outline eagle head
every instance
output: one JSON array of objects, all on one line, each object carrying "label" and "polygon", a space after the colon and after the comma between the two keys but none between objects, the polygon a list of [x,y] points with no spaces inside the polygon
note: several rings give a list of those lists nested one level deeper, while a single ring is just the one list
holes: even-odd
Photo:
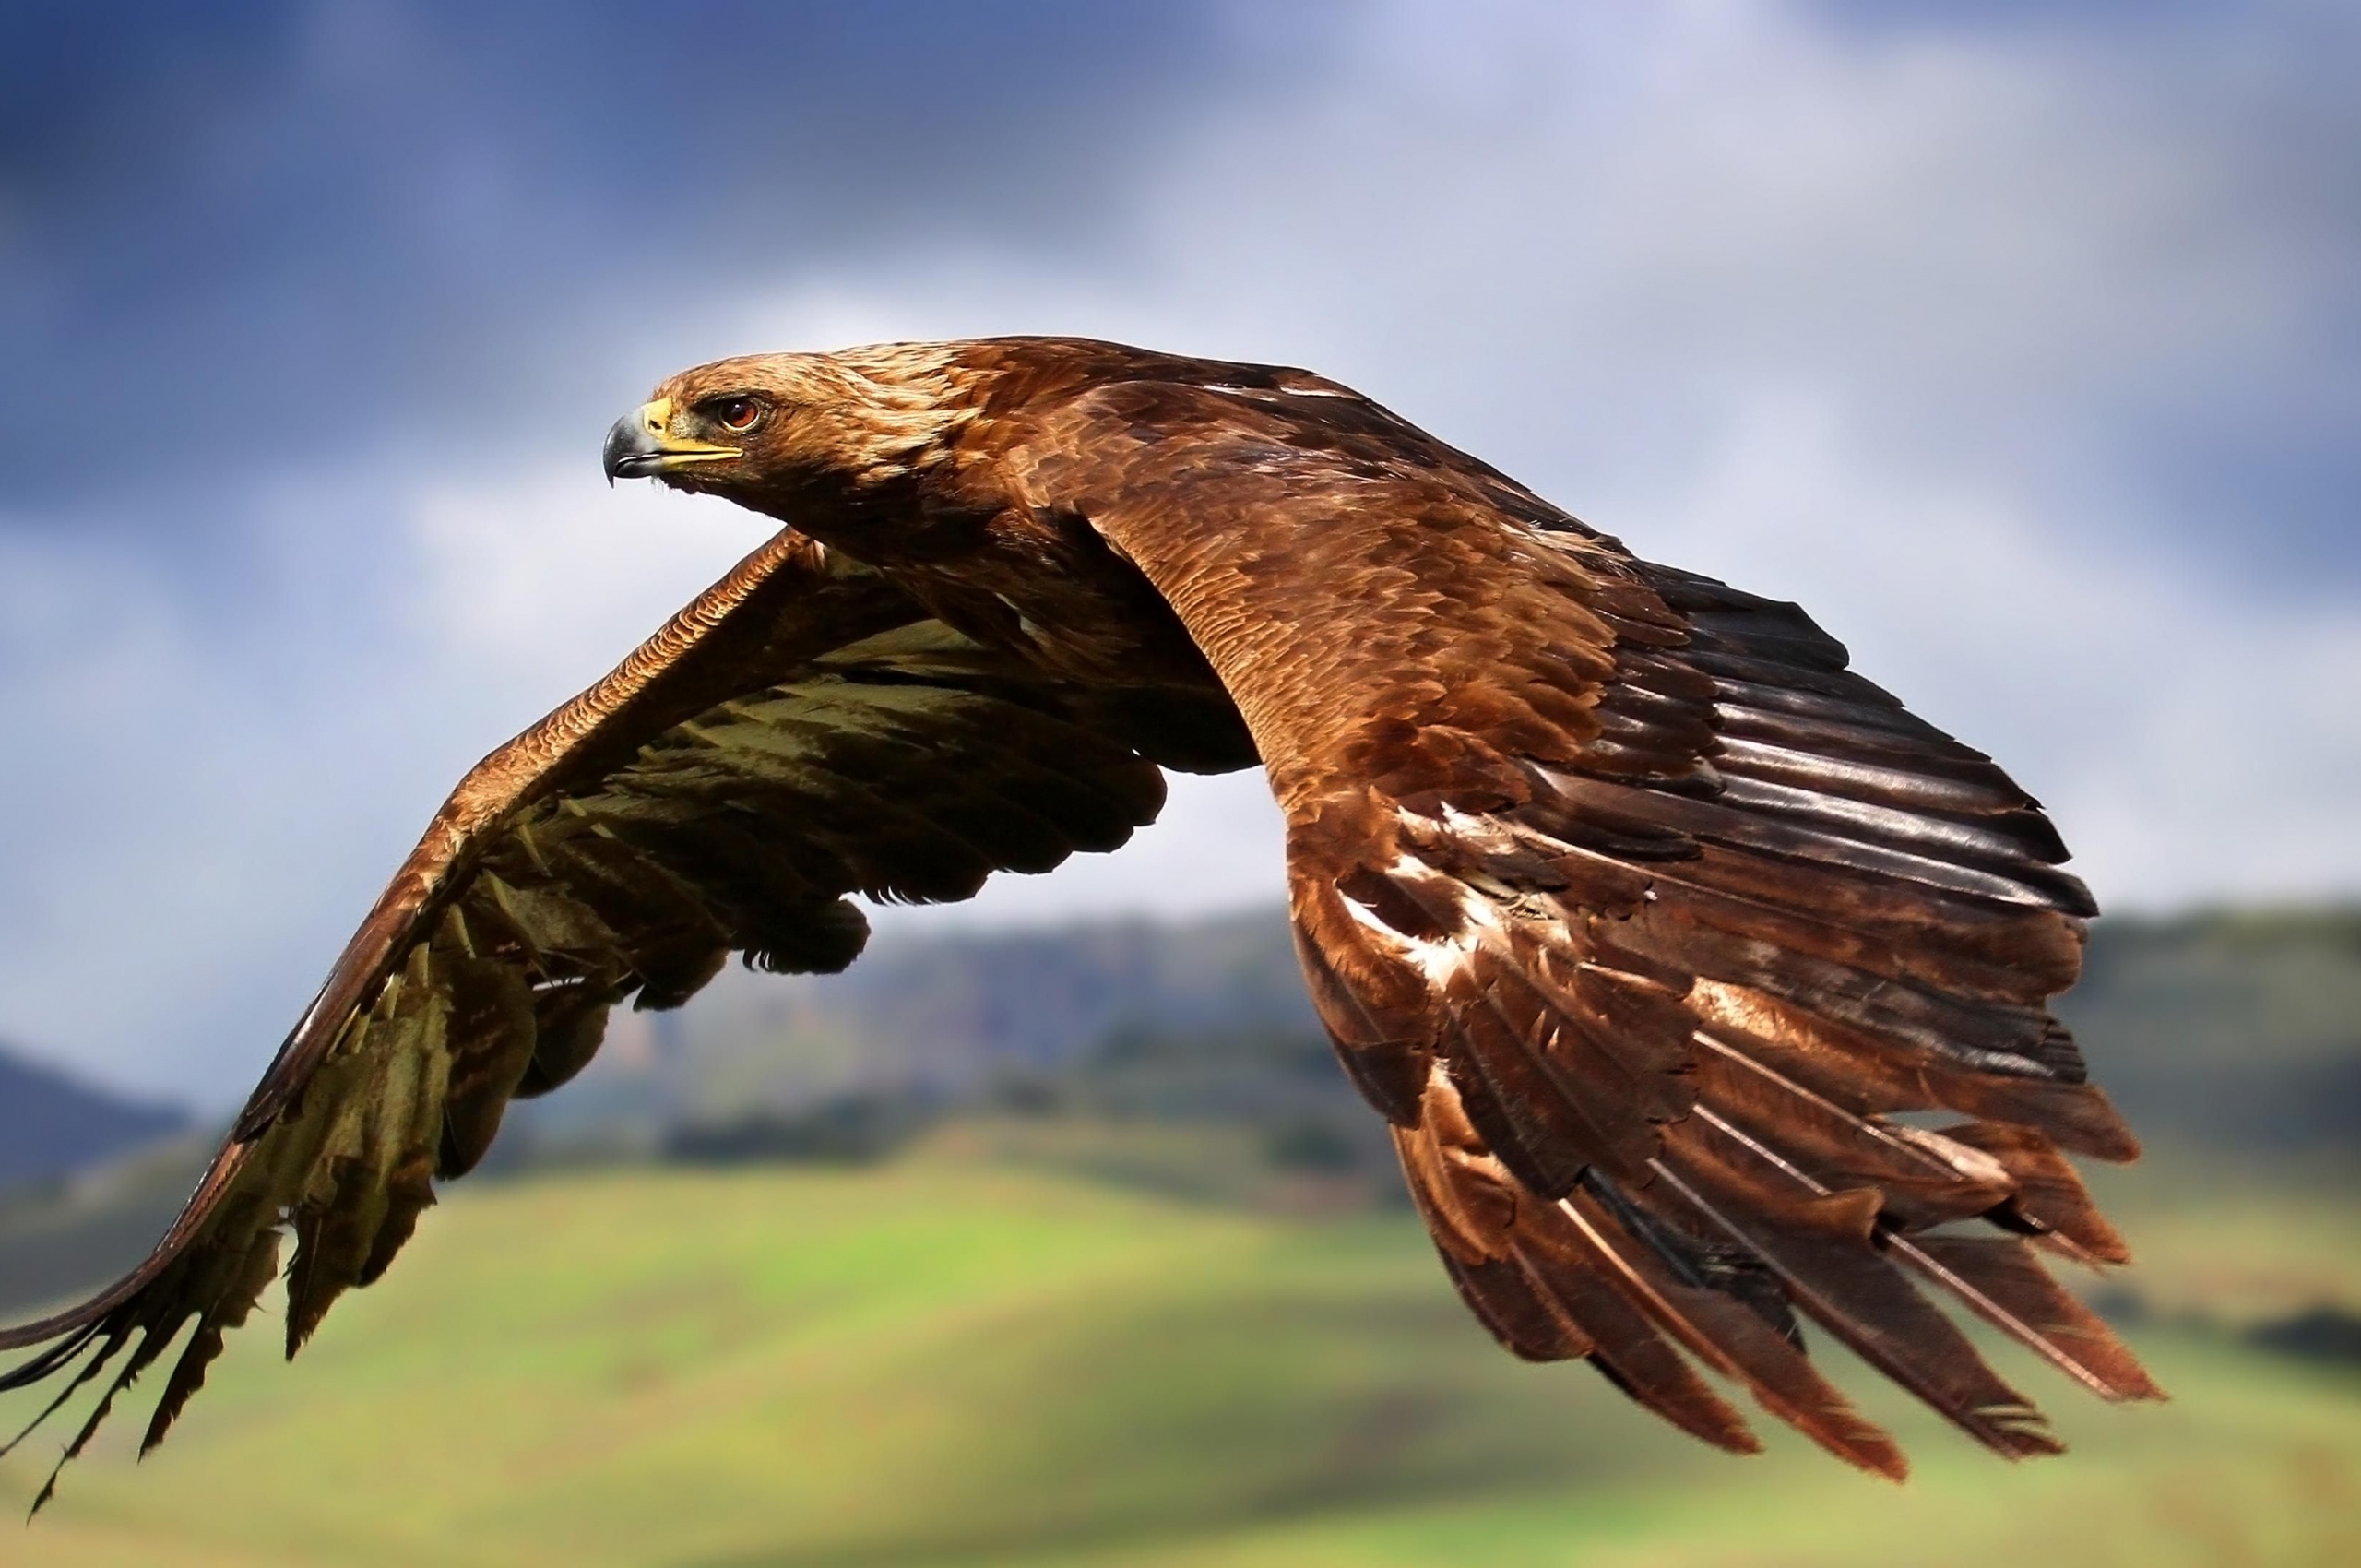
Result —
[{"label": "eagle head", "polygon": [[787,353],[729,358],[680,373],[659,384],[649,400],[611,425],[601,454],[607,478],[653,478],[677,489],[718,492],[752,505],[765,495],[790,496],[822,485],[870,486],[923,469],[948,454],[950,436],[973,415],[968,376],[959,374],[954,353],[944,345],[894,344],[832,353]]}]

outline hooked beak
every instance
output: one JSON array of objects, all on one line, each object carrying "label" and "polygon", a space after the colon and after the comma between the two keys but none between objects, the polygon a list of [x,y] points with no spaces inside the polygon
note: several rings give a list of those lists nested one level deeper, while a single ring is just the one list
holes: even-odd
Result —
[{"label": "hooked beak", "polygon": [[603,469],[611,485],[617,478],[653,478],[683,467],[741,457],[742,449],[670,434],[673,406],[670,398],[658,398],[619,419],[609,431],[602,451]]}]

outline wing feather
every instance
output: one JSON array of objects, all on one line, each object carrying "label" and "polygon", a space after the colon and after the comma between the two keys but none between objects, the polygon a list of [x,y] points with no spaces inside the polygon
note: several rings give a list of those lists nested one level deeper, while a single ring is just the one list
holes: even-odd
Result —
[{"label": "wing feather", "polygon": [[1097,695],[1056,683],[952,631],[888,583],[789,531],[764,547],[589,692],[486,760],[461,784],[348,948],[164,1241],[130,1277],[80,1306],[0,1335],[0,1348],[46,1347],[0,1375],[0,1390],[72,1374],[44,1420],[92,1382],[101,1394],[66,1450],[77,1454],[127,1386],[186,1333],[147,1431],[149,1447],[161,1439],[276,1271],[281,1231],[295,1241],[287,1269],[287,1353],[300,1349],[343,1292],[380,1277],[434,1197],[434,1184],[472,1169],[492,1143],[508,1101],[556,1088],[589,1063],[615,1005],[678,1006],[737,952],[765,969],[833,971],[858,954],[867,925],[848,895],[924,902],[967,897],[996,870],[1045,871],[1078,849],[1111,849],[1157,813],[1164,790],[1158,767],[1109,732]]},{"label": "wing feather", "polygon": [[[1811,1319],[1989,1448],[2017,1457],[2058,1449],[2037,1408],[1997,1375],[1922,1286],[1958,1301],[2106,1397],[2156,1396],[2131,1355],[2047,1274],[2033,1245],[2088,1263],[2126,1256],[2061,1150],[2119,1160],[2138,1151],[2047,1003],[2077,978],[2090,900],[2047,817],[2000,769],[1850,670],[1847,651],[1797,608],[1646,562],[1380,408],[1342,392],[1295,400],[1228,374],[1220,389],[1099,389],[1075,400],[1032,470],[1037,489],[1105,497],[1090,522],[1165,591],[1240,706],[1288,819],[1291,909],[1311,996],[1353,1080],[1391,1123],[1411,1190],[1463,1298],[1510,1349],[1537,1360],[1588,1356],[1643,1404],[1711,1443],[1749,1447],[1745,1426],[1680,1361],[1746,1385],[1765,1409],[1857,1465],[1899,1478],[1903,1455],[1809,1364],[1796,1316]],[[1937,1133],[1908,1118],[1932,1110],[1967,1117]]]}]

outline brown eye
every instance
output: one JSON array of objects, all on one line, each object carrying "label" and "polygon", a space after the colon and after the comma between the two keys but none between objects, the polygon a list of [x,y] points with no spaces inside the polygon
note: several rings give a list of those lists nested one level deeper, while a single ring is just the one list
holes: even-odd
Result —
[{"label": "brown eye", "polygon": [[721,404],[718,410],[718,418],[721,424],[733,432],[742,432],[752,429],[759,419],[763,410],[760,403],[750,398],[733,398]]}]

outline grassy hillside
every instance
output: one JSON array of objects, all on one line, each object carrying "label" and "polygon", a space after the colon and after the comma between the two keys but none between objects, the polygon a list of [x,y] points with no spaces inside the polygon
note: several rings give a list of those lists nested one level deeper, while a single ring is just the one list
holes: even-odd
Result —
[{"label": "grassy hillside", "polygon": [[[2325,1563],[2361,1561],[2361,1363],[2258,1350],[2248,1330],[2332,1307],[2326,1344],[2361,1326],[2361,916],[2298,913],[2101,922],[2068,1016],[2151,1147],[2139,1167],[2094,1173],[2142,1259],[2107,1295],[2177,1397],[2165,1409],[2107,1410],[2016,1361],[2078,1450],[2068,1461],[2005,1467],[1877,1389],[1867,1401],[1908,1437],[1920,1470],[1905,1491],[1863,1479],[1774,1432],[1767,1458],[1743,1463],[1699,1448],[1636,1412],[1585,1368],[1527,1369],[1495,1349],[1459,1307],[1399,1198],[1380,1134],[1302,1023],[1276,922],[1259,917],[1192,927],[909,945],[868,990],[727,991],[708,1014],[626,1022],[601,1077],[553,1100],[642,1126],[638,1146],[692,1158],[901,1157],[860,1169],[631,1166],[471,1182],[435,1214],[389,1281],[346,1301],[297,1368],[278,1365],[267,1324],[243,1335],[169,1447],[135,1469],[125,1420],[30,1533],[0,1526],[0,1564],[212,1566],[801,1565],[1386,1565],[1794,1563]],[[188,1182],[194,1145],[0,1202],[0,1312],[95,1281],[142,1250]],[[30,1501],[46,1457],[0,1461],[0,1510]]]},{"label": "grassy hillside", "polygon": [[[1768,1457],[1741,1462],[1696,1447],[1635,1411],[1585,1368],[1525,1368],[1495,1349],[1461,1311],[1412,1221],[1388,1213],[1315,1221],[1191,1206],[959,1157],[955,1138],[890,1167],[858,1172],[632,1170],[541,1179],[460,1193],[435,1215],[389,1280],[346,1301],[293,1370],[276,1364],[268,1324],[243,1336],[169,1446],[136,1468],[125,1421],[30,1532],[0,1535],[0,1561],[30,1568],[319,1564],[588,1565],[1185,1564],[1390,1565],[1985,1562],[2331,1562],[2361,1560],[2361,1375],[2256,1352],[2216,1332],[2163,1322],[2138,1332],[2177,1402],[2134,1412],[2099,1408],[2023,1364],[2079,1450],[2070,1459],[2010,1468],[1878,1396],[1910,1438],[1920,1471],[1907,1490],[1862,1479],[1774,1434]],[[2156,1264],[2150,1283],[2189,1308],[2278,1287],[2361,1304],[2361,1203],[2313,1195],[2232,1216],[2172,1205],[2126,1217]],[[31,1455],[0,1463],[0,1503],[24,1504],[41,1478]]]}]

